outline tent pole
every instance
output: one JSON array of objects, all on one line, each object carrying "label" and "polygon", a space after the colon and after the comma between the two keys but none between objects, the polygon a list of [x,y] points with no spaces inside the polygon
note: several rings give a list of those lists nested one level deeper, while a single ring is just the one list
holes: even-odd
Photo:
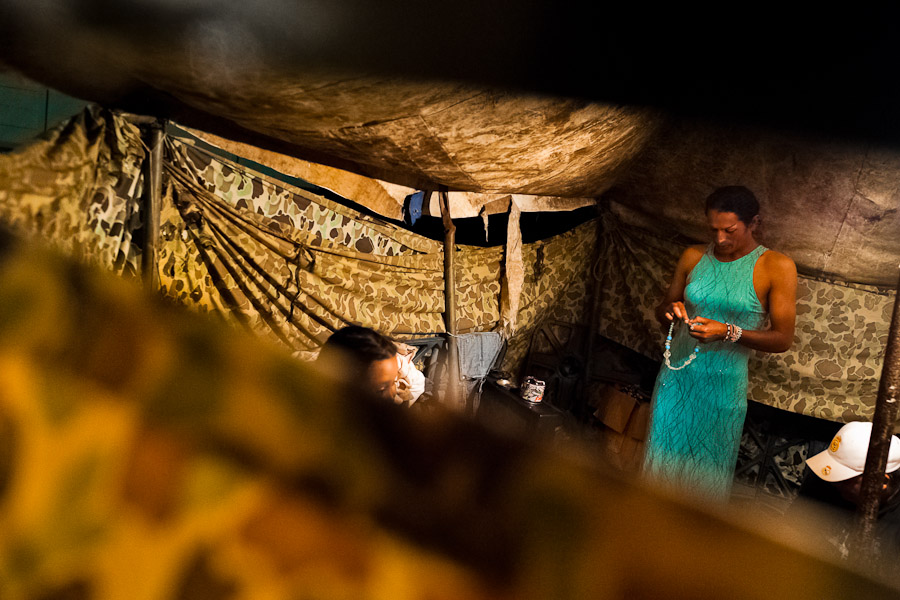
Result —
[{"label": "tent pole", "polygon": [[595,206],[596,212],[595,246],[590,265],[588,280],[591,287],[590,296],[586,308],[589,312],[587,316],[588,327],[584,342],[584,364],[581,375],[576,408],[579,421],[585,420],[588,412],[586,405],[586,395],[590,385],[592,375],[595,338],[599,325],[599,315],[602,287],[602,283],[595,275],[595,269],[600,259],[602,226],[599,202]]},{"label": "tent pole", "polygon": [[900,391],[900,282],[898,282],[898,294],[895,298],[888,340],[886,346],[881,377],[873,420],[873,428],[866,459],[857,513],[857,527],[851,548],[863,556],[871,554],[873,547],[874,530],[878,515],[880,498],[891,442],[892,433],[898,414],[898,391]]},{"label": "tent pole", "polygon": [[162,186],[162,154],[164,131],[163,123],[157,120],[149,125],[149,143],[150,153],[146,163],[145,178],[146,185],[144,189],[145,241],[142,259],[142,271],[144,284],[147,289],[154,291],[159,290],[159,275],[158,266],[160,221]]},{"label": "tent pole", "polygon": [[465,410],[465,400],[460,398],[459,387],[460,377],[457,340],[457,332],[456,297],[455,290],[456,286],[455,267],[456,258],[455,247],[455,227],[450,216],[448,192],[446,186],[440,186],[439,196],[441,212],[445,231],[443,251],[444,259],[444,287],[445,309],[444,315],[445,327],[448,337],[448,381],[447,390],[448,404],[455,409]]}]

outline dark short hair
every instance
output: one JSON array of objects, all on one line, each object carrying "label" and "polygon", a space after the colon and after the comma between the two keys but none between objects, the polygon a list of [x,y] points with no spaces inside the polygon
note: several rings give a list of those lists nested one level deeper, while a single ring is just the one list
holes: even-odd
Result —
[{"label": "dark short hair", "polygon": [[706,198],[706,212],[713,210],[720,212],[731,212],[736,214],[741,221],[747,225],[759,214],[760,208],[758,200],[751,190],[742,185],[719,187]]},{"label": "dark short hair", "polygon": [[374,362],[394,357],[398,353],[395,345],[390,339],[374,330],[369,328],[357,325],[350,325],[335,331],[322,346],[319,356],[324,357],[336,354],[355,363],[354,368],[358,370],[360,375]]}]

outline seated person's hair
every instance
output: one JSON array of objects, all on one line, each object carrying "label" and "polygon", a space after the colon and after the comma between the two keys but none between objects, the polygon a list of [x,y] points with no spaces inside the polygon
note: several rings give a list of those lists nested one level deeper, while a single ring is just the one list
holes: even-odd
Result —
[{"label": "seated person's hair", "polygon": [[[342,378],[357,384],[368,382],[370,378],[370,369],[374,363],[388,359],[396,359],[397,347],[389,338],[372,329],[352,324],[336,331],[323,344],[317,359],[331,369],[339,368]],[[383,391],[389,394],[395,389]],[[380,390],[372,390],[380,394]]]},{"label": "seated person's hair", "polygon": [[350,325],[335,331],[322,346],[321,352],[328,354],[334,349],[358,362],[362,366],[367,366],[373,362],[390,358],[396,355],[397,349],[395,345],[390,339],[374,330],[366,327],[355,325]]}]

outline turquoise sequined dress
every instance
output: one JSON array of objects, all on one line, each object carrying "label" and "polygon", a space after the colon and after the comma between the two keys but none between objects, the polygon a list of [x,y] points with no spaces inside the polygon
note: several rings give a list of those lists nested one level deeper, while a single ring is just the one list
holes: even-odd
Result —
[{"label": "turquoise sequined dress", "polygon": [[[750,350],[739,344],[720,341],[701,344],[695,360],[682,370],[671,370],[662,365],[653,393],[652,413],[644,463],[644,474],[652,479],[716,499],[725,500],[729,496],[747,408],[748,362]],[[756,262],[767,249],[761,246],[735,261],[722,262],[715,258],[711,244],[688,276],[685,291],[685,305],[690,317],[700,316],[718,321],[736,324],[746,330],[761,330],[768,318],[753,288],[753,273]],[[697,343],[688,334],[687,324],[676,322],[671,348],[671,363],[674,368],[682,365]]]}]

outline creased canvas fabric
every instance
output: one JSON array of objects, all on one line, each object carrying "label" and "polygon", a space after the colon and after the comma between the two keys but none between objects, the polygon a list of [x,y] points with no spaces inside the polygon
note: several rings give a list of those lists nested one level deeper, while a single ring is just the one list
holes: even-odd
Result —
[{"label": "creased canvas fabric", "polygon": [[[164,152],[164,181],[158,269],[162,296],[198,311],[211,314],[287,346],[298,358],[313,359],[321,342],[334,330],[348,323],[360,323],[402,340],[444,333],[443,245],[384,220],[275,179],[176,138],[167,137]],[[138,276],[141,270],[143,165],[147,155],[138,128],[121,116],[94,106],[54,131],[50,137],[0,158],[0,220],[21,233],[48,242],[66,253],[126,276]],[[515,370],[523,360],[534,328],[551,314],[574,323],[583,320],[583,286],[595,237],[593,225],[587,224],[565,234],[514,249],[522,263],[521,290],[514,318],[518,326],[504,359],[504,368]],[[456,246],[457,328],[460,333],[497,331],[501,316],[501,276],[509,259],[505,247]]]},{"label": "creased canvas fabric", "polygon": [[397,337],[443,331],[442,253],[440,245],[387,224],[345,213],[339,205],[305,191],[275,182],[175,140],[168,139],[166,169],[169,176],[161,221],[163,239],[161,288],[164,295],[242,323],[257,332],[278,339],[301,356],[307,358],[332,331],[348,323],[358,323]]},{"label": "creased canvas fabric", "polygon": [[140,201],[143,179],[141,169],[146,153],[137,127],[111,112],[92,106],[49,132],[47,136],[8,154],[0,155],[0,222],[20,234],[56,248],[85,262],[131,277],[140,274],[142,223]]},{"label": "creased canvas fabric", "polygon": [[[206,312],[216,312],[263,335],[278,339],[303,358],[311,358],[330,332],[347,323],[360,323],[401,339],[444,333],[443,245],[312,193],[269,178],[171,137],[166,148],[168,181],[162,216],[161,286],[164,295]],[[512,340],[514,347],[525,345],[532,329],[586,268],[585,254],[592,246],[593,228],[584,226],[570,233],[522,247],[527,266],[519,312],[520,333]],[[494,330],[499,324],[502,265],[506,256],[504,247],[484,248],[457,245],[457,329],[462,333]],[[521,360],[525,353],[514,350],[509,359]]]}]

